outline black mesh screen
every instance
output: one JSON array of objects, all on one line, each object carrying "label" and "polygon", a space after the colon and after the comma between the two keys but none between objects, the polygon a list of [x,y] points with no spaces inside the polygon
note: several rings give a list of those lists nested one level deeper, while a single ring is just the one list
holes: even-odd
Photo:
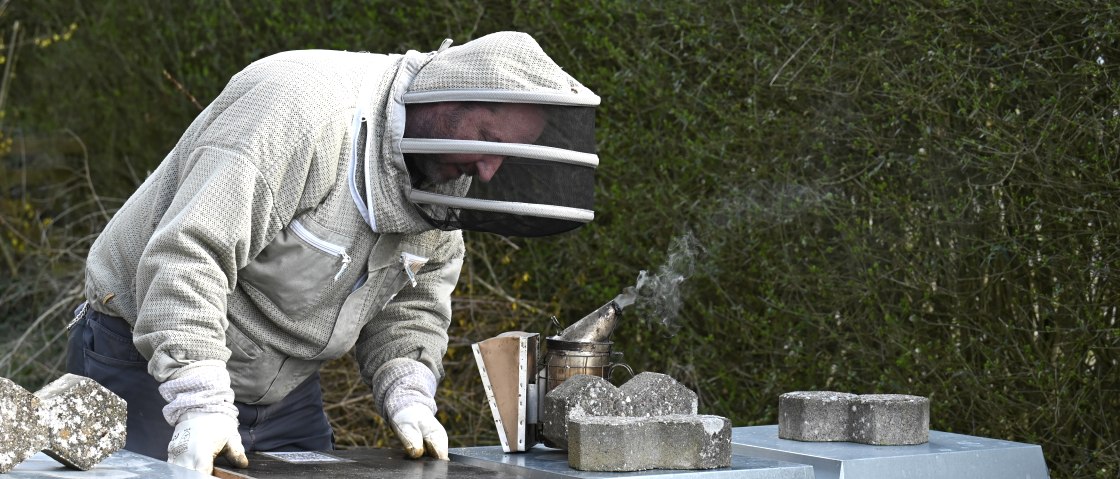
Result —
[{"label": "black mesh screen", "polygon": [[595,169],[591,167],[515,157],[508,157],[491,180],[487,183],[474,178],[466,196],[471,198],[552,205],[586,209],[594,209],[594,191]]},{"label": "black mesh screen", "polygon": [[[478,177],[472,178],[464,197],[472,199],[562,207],[589,210],[594,208],[595,166],[554,161],[518,157],[505,157],[490,181],[484,182]],[[487,211],[463,209],[435,204],[419,205],[422,213],[431,224],[442,229],[463,229],[489,232],[511,236],[545,236],[570,230],[581,226],[584,222],[514,213],[498,213]],[[595,154],[594,123],[595,108],[589,107],[554,106],[542,105],[541,110],[546,115],[547,123],[534,145]],[[447,194],[439,184],[420,184],[418,188],[441,194]]]}]

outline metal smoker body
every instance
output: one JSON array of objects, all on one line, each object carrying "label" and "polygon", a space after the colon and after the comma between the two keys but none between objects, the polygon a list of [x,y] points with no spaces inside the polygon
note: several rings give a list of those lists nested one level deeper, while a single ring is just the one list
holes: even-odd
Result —
[{"label": "metal smoker body", "polygon": [[570,326],[557,335],[546,339],[547,351],[541,376],[545,384],[544,395],[570,377],[580,374],[596,375],[605,378],[609,378],[611,367],[611,348],[613,344],[609,339],[613,331],[617,326],[621,310],[613,300]]},{"label": "metal smoker body", "polygon": [[569,378],[581,374],[594,375],[609,379],[612,369],[619,366],[629,369],[626,365],[612,362],[610,335],[617,326],[622,306],[612,300],[554,336],[546,339],[547,352],[539,370],[536,370],[539,335],[535,333],[509,332],[472,345],[476,360],[503,448],[507,452],[521,452],[530,450],[543,435],[538,420],[543,396]]}]

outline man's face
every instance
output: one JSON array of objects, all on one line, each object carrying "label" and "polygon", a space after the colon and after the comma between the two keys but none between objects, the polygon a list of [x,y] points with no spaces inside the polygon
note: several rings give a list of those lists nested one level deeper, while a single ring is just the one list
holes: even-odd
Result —
[{"label": "man's face", "polygon": [[[406,118],[405,138],[431,138],[532,144],[539,137],[545,126],[545,116],[540,107],[534,105],[506,103],[476,103],[445,102],[427,104],[409,105]],[[408,155],[412,165],[428,182],[441,183],[456,179],[463,175],[477,176],[482,182],[488,182],[498,170],[505,158],[501,155],[487,154],[420,154]]]}]

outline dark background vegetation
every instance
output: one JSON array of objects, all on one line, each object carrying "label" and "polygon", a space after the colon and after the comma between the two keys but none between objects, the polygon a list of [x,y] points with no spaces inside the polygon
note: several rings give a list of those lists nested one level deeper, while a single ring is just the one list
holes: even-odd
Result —
[{"label": "dark background vegetation", "polygon": [[[497,443],[469,345],[507,330],[554,332],[551,316],[567,325],[635,283],[638,272],[678,263],[693,274],[682,284],[683,307],[672,328],[631,313],[613,338],[634,370],[667,372],[699,393],[701,412],[728,416],[736,426],[776,423],[777,395],[798,389],[930,396],[933,429],[1041,444],[1053,477],[1116,477],[1120,472],[1120,328],[1117,323],[1120,264],[1120,6],[1104,1],[591,1],[294,1],[0,0],[3,84],[0,106],[0,374],[33,389],[60,374],[63,329],[78,298],[84,252],[108,218],[177,140],[178,135],[234,73],[257,58],[288,49],[325,48],[393,53],[434,50],[447,36],[461,43],[499,29],[530,32],[558,63],[600,95],[597,218],[591,226],[557,238],[528,240],[468,234],[469,259],[456,293],[452,345],[438,402],[454,446]],[[348,359],[329,366],[324,385],[340,445],[395,446]]]}]

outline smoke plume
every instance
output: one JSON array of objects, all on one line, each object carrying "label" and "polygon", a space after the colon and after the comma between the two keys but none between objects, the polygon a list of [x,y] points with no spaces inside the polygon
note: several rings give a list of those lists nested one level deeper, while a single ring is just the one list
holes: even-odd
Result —
[{"label": "smoke plume", "polygon": [[635,286],[627,287],[614,301],[622,308],[633,307],[628,313],[649,324],[657,323],[663,326],[670,336],[680,329],[678,318],[682,303],[682,283],[695,272],[697,257],[704,249],[690,232],[680,237],[674,239],[671,243],[667,260],[653,274],[645,270],[640,271]]}]

